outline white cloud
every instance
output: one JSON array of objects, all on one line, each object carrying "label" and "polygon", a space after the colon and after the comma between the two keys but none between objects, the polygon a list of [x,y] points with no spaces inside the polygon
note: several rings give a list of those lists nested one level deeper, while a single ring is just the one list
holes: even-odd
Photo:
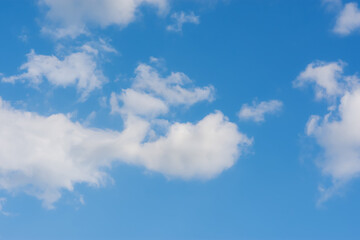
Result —
[{"label": "white cloud", "polygon": [[54,203],[61,197],[61,191],[65,190],[72,191],[75,185],[82,183],[94,186],[101,186],[109,177],[106,172],[114,161],[120,161],[126,163],[145,167],[150,170],[158,172],[170,177],[176,177],[188,179],[193,178],[209,179],[219,174],[233,165],[246,147],[251,144],[251,140],[237,130],[237,126],[229,121],[220,111],[210,114],[196,124],[188,123],[172,123],[164,136],[158,136],[153,140],[147,140],[148,134],[152,131],[150,123],[143,119],[130,115],[124,118],[125,126],[123,132],[87,128],[78,123],[71,122],[64,114],[57,114],[46,117],[33,113],[13,109],[1,99],[0,104],[0,176],[0,188],[12,192],[23,191],[42,200],[45,207],[52,208]]},{"label": "white cloud", "polygon": [[269,101],[263,101],[259,103],[254,102],[252,106],[250,106],[247,104],[242,105],[242,106],[238,114],[238,117],[243,120],[249,120],[257,122],[261,122],[265,121],[265,115],[268,114],[273,114],[282,110],[283,104],[281,101],[275,100],[271,100]]},{"label": "white cloud", "polygon": [[211,101],[213,100],[214,88],[211,86],[201,88],[195,87],[191,87],[191,79],[183,73],[179,72],[172,72],[169,76],[165,77],[161,77],[158,71],[152,67],[148,65],[144,64],[140,64],[135,71],[136,77],[135,75],[134,82],[132,88],[141,91],[147,92],[153,95],[162,99],[166,102],[173,105],[191,105],[197,102],[206,100]]},{"label": "white cloud", "polygon": [[[169,177],[188,179],[198,178],[203,179],[208,179],[216,176],[233,165],[245,149],[252,144],[252,140],[238,131],[236,124],[232,123],[219,111],[208,115],[197,123],[187,123],[171,122],[157,117],[168,113],[171,106],[183,105],[189,106],[199,101],[207,100],[211,101],[213,97],[213,86],[200,88],[193,86],[190,79],[184,73],[172,73],[166,77],[161,77],[157,70],[147,64],[140,64],[136,69],[131,88],[125,89],[118,95],[113,93],[110,98],[112,113],[119,113],[124,122],[124,128],[122,132],[89,128],[85,127],[88,121],[83,124],[71,122],[69,115],[57,114],[46,117],[30,112],[14,110],[5,101],[0,101],[0,172],[0,188],[12,192],[23,191],[42,200],[45,207],[51,208],[56,201],[61,197],[61,191],[65,190],[72,191],[75,185],[81,183],[93,186],[101,186],[109,177],[105,171],[115,162],[121,162],[144,167],[149,170],[161,173]],[[90,113],[89,120],[96,115]]]},{"label": "white cloud", "polygon": [[6,82],[13,83],[17,81],[28,81],[31,85],[36,86],[42,83],[45,79],[50,83],[58,87],[76,86],[77,90],[81,93],[81,99],[85,100],[90,92],[101,87],[107,80],[100,69],[98,68],[95,57],[98,52],[99,51],[89,45],[84,45],[82,51],[75,52],[61,59],[52,55],[41,55],[37,54],[32,50],[27,56],[27,62],[23,64],[19,69],[25,72],[18,75],[2,78],[2,82]]},{"label": "white cloud", "polygon": [[242,134],[238,132],[236,125],[228,121],[221,112],[215,112],[214,114],[210,114],[196,124],[186,123],[176,123],[170,126],[168,133],[165,137],[160,137],[157,141],[145,143],[140,154],[141,158],[145,160],[144,163],[147,168],[151,170],[162,172],[170,176],[180,176],[187,179],[194,177],[208,179],[219,174],[233,165],[242,152],[243,147],[251,146],[252,141]]},{"label": "white cloud", "polygon": [[294,82],[294,87],[301,87],[308,83],[312,83],[315,87],[316,97],[317,99],[328,98],[332,98],[342,94],[344,90],[343,83],[339,81],[342,75],[343,71],[344,63],[340,61],[338,62],[333,62],[329,63],[318,61],[309,64],[306,68],[297,78]]},{"label": "white cloud", "polygon": [[[139,64],[135,71],[135,76],[131,88],[125,89],[119,94],[112,93],[110,102],[112,113],[119,113],[124,115],[129,114],[150,118],[155,118],[159,116],[168,113],[170,107],[181,105],[190,106],[201,101],[213,101],[214,89],[212,86],[201,87],[194,87],[190,78],[183,73],[172,73],[166,77],[162,77],[156,69],[149,65],[145,64]],[[119,107],[119,102],[123,104]],[[155,58],[151,58],[152,62]]]},{"label": "white cloud", "polygon": [[139,8],[146,5],[156,8],[159,13],[165,13],[168,8],[168,0],[75,0],[39,0],[39,4],[47,8],[46,18],[58,27],[54,28],[52,24],[45,25],[43,30],[50,33],[59,38],[68,36],[75,37],[81,34],[87,33],[87,25],[93,25],[104,28],[111,25],[116,25],[123,27],[136,20],[136,19],[139,14]]},{"label": "white cloud", "polygon": [[[168,112],[168,106],[163,101],[148,94],[136,91],[132,89],[127,89],[122,91],[123,92],[119,95],[114,94],[116,93],[112,93],[110,101],[111,106],[112,110],[112,113],[116,113],[137,115],[144,116],[149,116],[153,118],[159,115],[164,114]],[[123,104],[121,108],[120,108],[117,101],[121,101]]]},{"label": "white cloud", "polygon": [[345,4],[345,5],[342,9],[337,17],[336,23],[334,28],[333,31],[338,34],[343,35],[348,35],[355,31],[356,31],[360,30],[360,11],[356,2],[352,2]]},{"label": "white cloud", "polygon": [[108,42],[101,38],[97,40],[99,41],[91,41],[86,43],[82,46],[79,49],[90,54],[97,55],[100,53],[118,53],[116,49],[111,46]]},{"label": "white cloud", "polygon": [[[335,85],[339,86],[340,91],[335,92],[338,96],[339,101],[334,107],[330,107],[328,113],[322,117],[315,115],[311,116],[307,124],[306,129],[307,135],[314,137],[318,144],[322,147],[323,151],[321,158],[318,162],[318,165],[324,174],[332,178],[333,186],[327,189],[322,189],[322,195],[320,202],[324,201],[336,193],[341,186],[350,180],[359,176],[360,172],[360,113],[359,109],[360,103],[360,80],[356,75],[350,76],[343,75],[341,70],[335,80]],[[328,71],[321,71],[317,77],[327,79],[328,75]],[[317,88],[325,88],[321,81],[315,81]],[[333,66],[334,63],[323,63],[322,67],[327,66]]]},{"label": "white cloud", "polygon": [[168,31],[181,32],[184,24],[187,23],[198,24],[200,23],[199,16],[197,16],[192,12],[191,12],[188,14],[184,13],[186,12],[180,11],[182,12],[178,12],[171,15],[171,18],[174,19],[175,23],[166,27]]}]

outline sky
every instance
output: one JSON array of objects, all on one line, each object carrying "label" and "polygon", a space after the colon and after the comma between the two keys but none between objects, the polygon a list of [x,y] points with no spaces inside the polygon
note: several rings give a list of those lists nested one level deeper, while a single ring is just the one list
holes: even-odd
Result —
[{"label": "sky", "polygon": [[360,189],[360,60],[357,52],[360,35],[360,1],[350,0],[90,0],[1,0],[0,7],[0,240],[83,239],[170,240],[351,240],[359,239]]}]

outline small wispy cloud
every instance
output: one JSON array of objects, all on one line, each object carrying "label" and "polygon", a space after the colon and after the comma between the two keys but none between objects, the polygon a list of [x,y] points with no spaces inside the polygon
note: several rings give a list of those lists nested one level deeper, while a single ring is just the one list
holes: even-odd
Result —
[{"label": "small wispy cloud", "polygon": [[178,12],[171,15],[171,18],[175,21],[172,25],[168,25],[167,28],[168,31],[178,32],[182,32],[183,25],[186,23],[199,24],[200,22],[199,16],[196,15],[192,12],[188,13],[188,14],[182,11],[180,12]]},{"label": "small wispy cloud", "polygon": [[327,8],[327,10],[331,11],[338,10],[342,8],[342,0],[322,0],[322,4]]},{"label": "small wispy cloud", "polygon": [[251,106],[247,104],[242,105],[242,106],[238,114],[238,117],[242,120],[247,120],[257,122],[264,122],[265,120],[265,115],[268,114],[273,114],[278,112],[282,110],[283,104],[281,101],[275,100],[271,100],[269,101],[263,101],[259,103],[254,102]]},{"label": "small wispy cloud", "polygon": [[4,205],[6,202],[6,198],[0,198],[0,214],[7,216],[10,216],[10,213],[4,211],[3,209]]}]

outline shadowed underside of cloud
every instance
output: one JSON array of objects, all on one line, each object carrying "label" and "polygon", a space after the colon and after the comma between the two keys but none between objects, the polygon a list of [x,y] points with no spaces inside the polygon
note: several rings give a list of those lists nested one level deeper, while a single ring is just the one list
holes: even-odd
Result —
[{"label": "shadowed underside of cloud", "polygon": [[334,185],[328,189],[321,189],[322,195],[318,203],[325,201],[337,192],[338,188],[347,182],[359,176],[360,172],[360,113],[359,109],[360,103],[360,79],[355,75],[347,76],[343,74],[344,63],[340,61],[331,63],[321,62],[317,62],[309,64],[305,71],[300,74],[296,82],[303,84],[310,82],[314,83],[316,91],[316,95],[326,99],[332,104],[336,104],[329,107],[329,112],[323,117],[316,115],[311,116],[306,127],[306,133],[310,136],[314,137],[323,150],[321,160],[317,163],[325,175],[331,176]]}]

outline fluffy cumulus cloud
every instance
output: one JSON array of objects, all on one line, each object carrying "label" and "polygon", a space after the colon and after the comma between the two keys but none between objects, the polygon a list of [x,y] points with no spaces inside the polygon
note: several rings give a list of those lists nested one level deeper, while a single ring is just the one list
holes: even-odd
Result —
[{"label": "fluffy cumulus cloud", "polygon": [[153,141],[145,143],[140,153],[141,159],[145,160],[144,165],[149,169],[161,172],[171,176],[180,176],[187,179],[194,177],[208,179],[219,174],[224,170],[230,168],[235,162],[240,155],[243,148],[251,144],[252,141],[244,135],[238,132],[237,127],[234,123],[229,122],[227,118],[220,112],[216,112],[208,115],[196,124],[186,123],[175,123],[170,126],[168,132],[165,136]]},{"label": "fluffy cumulus cloud", "polygon": [[167,29],[168,31],[181,32],[184,24],[187,23],[198,24],[200,23],[199,16],[197,16],[192,12],[191,12],[188,14],[182,11],[180,12],[178,12],[171,15],[171,17],[174,21],[175,22],[171,25],[167,26]]},{"label": "fluffy cumulus cloud", "polygon": [[253,104],[252,105],[244,104],[241,108],[238,114],[238,117],[242,120],[249,120],[257,122],[261,122],[265,121],[265,115],[269,114],[273,114],[278,112],[282,110],[283,104],[281,101],[277,100],[271,100],[269,101],[263,101],[259,103],[253,102]]},{"label": "fluffy cumulus cloud", "polygon": [[[233,165],[245,149],[253,142],[238,130],[236,124],[230,122],[221,112],[217,111],[206,116],[196,123],[188,123],[172,122],[159,118],[160,114],[165,114],[171,106],[180,104],[189,105],[202,100],[209,100],[211,95],[211,87],[199,88],[190,86],[186,88],[184,83],[190,81],[186,75],[179,73],[174,73],[164,78],[159,76],[156,70],[146,65],[141,64],[137,69],[132,88],[123,90],[119,95],[113,94],[111,98],[112,111],[120,114],[124,122],[124,128],[121,132],[108,130],[89,128],[77,122],[73,122],[66,116],[62,114],[43,116],[33,113],[14,109],[6,102],[0,99],[0,143],[2,147],[0,151],[0,189],[6,190],[10,192],[25,192],[42,200],[45,207],[52,208],[54,203],[60,198],[63,190],[72,191],[76,184],[87,184],[93,186],[100,186],[106,183],[110,178],[106,173],[115,161],[143,167],[151,171],[158,172],[169,177],[188,179],[208,179],[216,176]],[[160,126],[163,131],[157,131]]]},{"label": "fluffy cumulus cloud", "polygon": [[299,75],[294,83],[294,87],[301,87],[309,83],[313,84],[315,87],[316,98],[318,99],[335,97],[343,93],[343,84],[340,80],[342,76],[344,64],[342,61],[337,62],[325,63],[327,62],[315,61],[317,62],[310,63],[303,72]]},{"label": "fluffy cumulus cloud", "polygon": [[90,92],[101,87],[107,80],[98,66],[96,59],[96,55],[98,54],[98,50],[86,44],[81,49],[81,51],[75,52],[62,58],[52,55],[45,55],[37,54],[32,50],[27,56],[27,62],[21,65],[20,69],[23,73],[13,76],[1,78],[3,82],[13,83],[17,81],[28,82],[34,86],[38,86],[45,80],[51,84],[58,87],[76,86],[79,93],[81,93],[81,99],[85,100]]},{"label": "fluffy cumulus cloud", "polygon": [[58,27],[54,28],[46,24],[43,30],[50,33],[59,38],[67,36],[74,37],[87,32],[87,28],[88,24],[102,27],[106,27],[110,25],[115,25],[123,27],[134,21],[139,14],[139,8],[143,6],[149,6],[155,8],[160,14],[166,12],[168,7],[168,0],[39,0],[39,4],[47,9],[46,18]]},{"label": "fluffy cumulus cloud", "polygon": [[[323,151],[321,158],[318,162],[318,165],[324,173],[332,178],[334,185],[327,189],[322,188],[323,195],[320,201],[325,201],[335,193],[337,188],[352,179],[359,176],[360,172],[360,113],[359,109],[360,103],[360,79],[355,75],[347,76],[342,73],[342,68],[337,70],[340,73],[333,79],[334,83],[338,88],[337,92],[328,91],[329,85],[323,84],[323,79],[327,79],[329,76],[327,71],[320,71],[325,68],[332,69],[337,63],[322,63],[319,67],[319,72],[324,73],[313,76],[316,89],[326,94],[336,94],[337,98],[337,103],[333,106],[329,107],[329,112],[323,117],[316,115],[311,116],[306,127],[306,133],[310,136],[314,137],[318,144],[322,147]],[[339,63],[337,66],[343,65]]]},{"label": "fluffy cumulus cloud", "polygon": [[[131,114],[154,117],[167,113],[170,106],[177,106],[182,105],[189,106],[204,100],[213,101],[214,89],[212,86],[200,87],[193,86],[190,78],[183,73],[179,72],[172,73],[168,76],[162,77],[156,68],[146,64],[139,64],[135,71],[135,76],[131,88],[125,89],[119,94],[112,93],[110,104],[111,103],[113,113]],[[121,101],[122,107],[118,106]]]}]

